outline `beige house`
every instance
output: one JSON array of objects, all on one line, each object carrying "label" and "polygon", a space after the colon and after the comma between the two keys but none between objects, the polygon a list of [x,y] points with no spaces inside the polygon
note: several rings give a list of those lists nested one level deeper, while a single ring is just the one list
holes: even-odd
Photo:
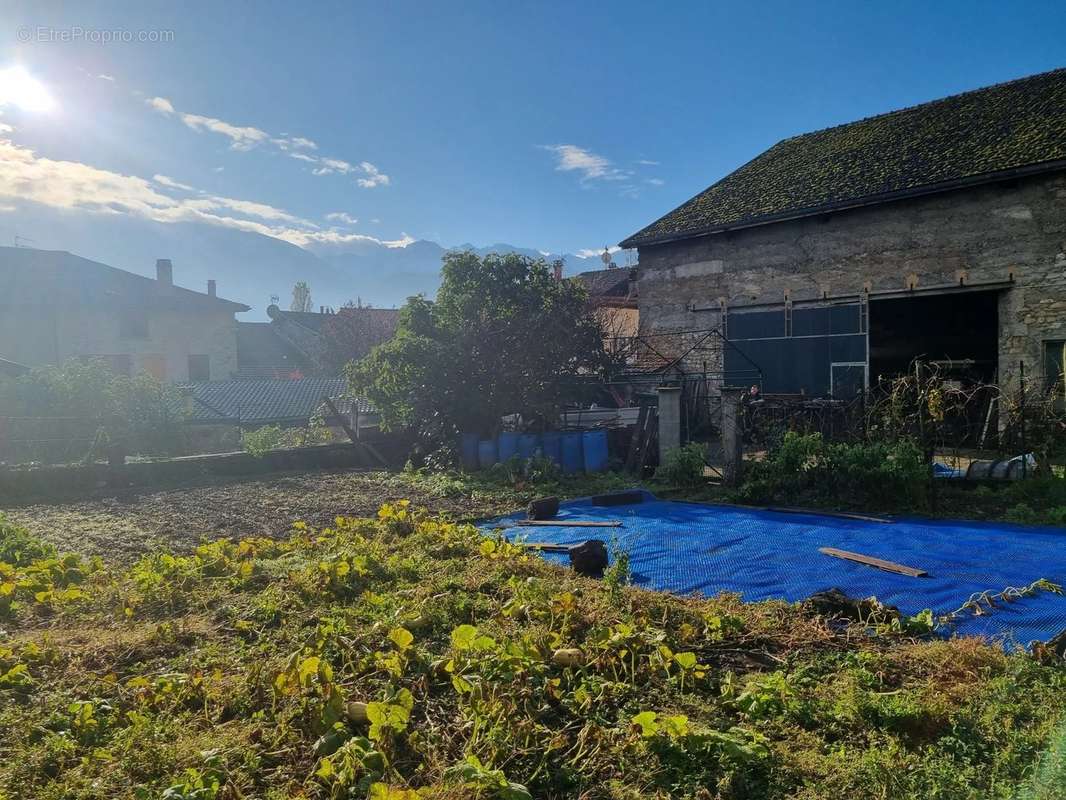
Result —
[{"label": "beige house", "polygon": [[236,312],[249,311],[249,306],[217,297],[214,281],[208,281],[207,292],[197,292],[174,285],[172,263],[167,259],[157,260],[155,280],[60,251],[0,247],[0,358],[28,366],[55,364],[71,358],[99,357],[108,361],[116,372],[127,375],[145,371],[162,380],[177,382],[228,379],[237,369]]}]

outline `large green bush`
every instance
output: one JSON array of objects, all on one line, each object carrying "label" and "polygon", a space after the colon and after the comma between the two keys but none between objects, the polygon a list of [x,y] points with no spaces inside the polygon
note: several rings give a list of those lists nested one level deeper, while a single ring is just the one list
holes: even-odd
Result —
[{"label": "large green bush", "polygon": [[360,361],[350,364],[347,372],[353,392],[368,397],[380,414],[383,430],[408,429],[418,434],[429,452],[454,439],[457,431],[493,433],[504,415],[520,414],[529,419],[554,420],[562,404],[575,394],[575,385],[604,370],[611,361],[603,346],[603,329],[588,309],[587,292],[577,281],[556,281],[546,263],[515,254],[479,256],[471,252],[454,252],[444,256],[441,287],[433,301],[413,296],[401,310],[396,334]]},{"label": "large green bush", "polygon": [[696,442],[691,442],[681,447],[670,449],[666,454],[663,462],[657,469],[655,473],[656,480],[678,487],[693,487],[701,485],[704,481],[704,471],[706,463],[704,445]]},{"label": "large green bush", "polygon": [[185,407],[178,389],[143,372],[131,377],[114,373],[102,359],[71,359],[59,365],[38,367],[17,378],[0,381],[0,416],[22,417],[29,426],[35,419],[43,421],[30,428],[42,441],[41,452],[34,455],[34,460],[52,459],[46,440],[65,430],[58,425],[77,421],[82,432],[95,439],[85,446],[87,456],[102,456],[108,444],[119,444],[129,453],[149,455],[170,455],[183,451]]},{"label": "large green bush", "polygon": [[771,449],[765,460],[748,464],[744,482],[738,494],[744,502],[804,505],[809,504],[911,509],[925,509],[928,503],[929,472],[917,443],[905,438],[895,442],[828,443],[817,433],[804,435],[788,432],[778,446]]}]

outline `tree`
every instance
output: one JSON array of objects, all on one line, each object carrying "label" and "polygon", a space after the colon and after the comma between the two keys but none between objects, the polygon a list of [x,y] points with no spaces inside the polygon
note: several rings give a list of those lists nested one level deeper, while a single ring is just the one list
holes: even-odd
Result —
[{"label": "tree", "polygon": [[152,455],[170,454],[181,450],[184,437],[183,421],[185,416],[183,399],[178,389],[144,372],[129,376],[115,374],[102,359],[70,359],[58,365],[37,367],[19,377],[0,381],[0,416],[31,418],[80,420],[89,432],[95,426],[98,440],[122,444],[131,452]]},{"label": "tree", "polygon": [[292,294],[293,298],[289,309],[294,312],[309,312],[312,310],[310,285],[305,281],[299,281],[294,285]]},{"label": "tree", "polygon": [[574,393],[574,380],[598,373],[608,365],[601,328],[589,310],[586,290],[574,280],[556,281],[545,262],[516,254],[478,256],[470,251],[445,254],[440,288],[435,302],[413,296],[401,310],[396,334],[362,360],[347,367],[352,390],[368,397],[379,413],[384,429],[411,428],[438,445],[452,438],[459,431],[492,434],[499,428],[502,416],[519,412],[526,419],[554,419],[566,398]]},{"label": "tree", "polygon": [[325,369],[331,374],[337,374],[349,361],[362,359],[372,348],[389,340],[395,331],[397,312],[393,309],[376,309],[366,305],[349,304],[343,307],[335,314],[329,315],[324,319],[320,329],[322,344],[321,358]]}]

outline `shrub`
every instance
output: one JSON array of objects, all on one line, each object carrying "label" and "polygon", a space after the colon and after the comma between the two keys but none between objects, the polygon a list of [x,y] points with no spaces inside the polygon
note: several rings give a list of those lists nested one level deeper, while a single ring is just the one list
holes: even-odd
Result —
[{"label": "shrub", "polygon": [[800,504],[811,503],[840,503],[856,506],[923,508],[927,505],[929,473],[918,445],[907,438],[894,442],[826,443],[818,433],[804,435],[788,432],[777,447],[771,449],[764,461],[747,464],[745,480],[738,494],[743,502]]},{"label": "shrub", "polygon": [[307,426],[294,428],[282,428],[276,425],[268,425],[242,434],[242,444],[245,451],[257,458],[272,450],[307,446],[328,443],[333,435],[320,417],[313,417]]},{"label": "shrub", "polygon": [[282,431],[278,425],[267,425],[251,431],[245,431],[242,435],[242,444],[245,451],[256,457],[261,457],[267,452],[281,447]]},{"label": "shrub", "polygon": [[703,444],[692,442],[681,447],[672,449],[667,452],[663,464],[658,467],[655,473],[656,480],[680,487],[691,487],[700,485],[703,481],[705,464],[705,452]]},{"label": "shrub", "polygon": [[56,551],[52,545],[43,542],[34,536],[27,530],[8,521],[3,514],[0,514],[0,561],[16,567],[26,566],[37,560],[55,557]]}]

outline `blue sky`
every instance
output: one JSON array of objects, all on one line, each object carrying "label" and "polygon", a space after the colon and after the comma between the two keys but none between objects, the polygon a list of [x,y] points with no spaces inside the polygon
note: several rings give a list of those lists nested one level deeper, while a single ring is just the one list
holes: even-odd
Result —
[{"label": "blue sky", "polygon": [[[431,2],[315,3],[44,3],[6,4],[0,15],[0,69],[16,64],[45,87],[55,105],[49,112],[24,110],[0,92],[0,210],[18,215],[30,201],[85,213],[121,213],[258,230],[299,244],[345,246],[366,237],[391,242],[425,238],[447,244],[504,242],[556,252],[576,252],[617,243],[782,138],[1066,64],[1066,3],[593,3]],[[142,34],[171,41],[136,41]],[[134,41],[100,41],[130,35]]]}]

